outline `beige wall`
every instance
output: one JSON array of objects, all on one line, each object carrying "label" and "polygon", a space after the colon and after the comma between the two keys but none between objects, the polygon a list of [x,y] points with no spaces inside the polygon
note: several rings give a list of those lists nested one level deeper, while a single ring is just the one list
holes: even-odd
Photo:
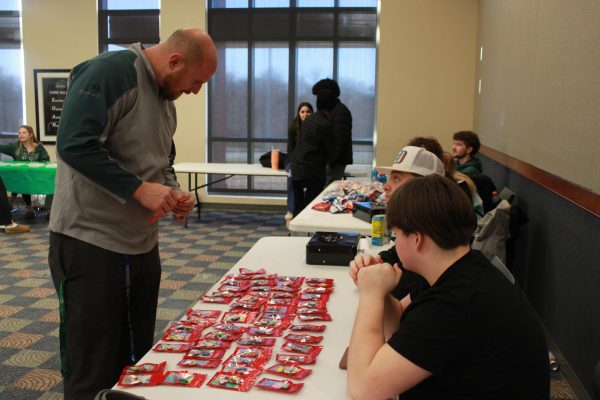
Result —
[{"label": "beige wall", "polygon": [[[22,28],[23,34],[25,93],[25,123],[36,127],[36,120],[33,69],[70,69],[78,63],[97,54],[98,44],[98,36],[96,6],[96,1],[92,0],[79,1],[65,0],[22,0]],[[52,160],[56,160],[54,145],[45,145]]]},{"label": "beige wall", "polygon": [[[444,146],[448,146],[451,132],[472,127],[474,94],[477,19],[477,0],[382,0],[378,70],[376,161],[377,165],[387,165],[403,145],[412,137],[418,135],[430,135],[438,137]],[[23,34],[25,57],[26,113],[30,124],[35,118],[32,69],[37,68],[71,68],[78,63],[97,54],[97,25],[96,0],[23,0]],[[206,92],[203,88],[198,96],[185,96],[176,102],[178,113],[178,127],[175,139],[178,153],[177,162],[206,162]],[[201,0],[161,0],[161,38],[165,38],[174,30],[181,27],[205,27],[205,2]],[[284,199],[213,197],[204,201],[249,204],[286,204]],[[48,146],[51,157],[55,159],[54,146]],[[180,176],[180,182],[187,183],[185,176]]]},{"label": "beige wall", "polygon": [[389,165],[398,151],[414,136],[434,136],[441,142],[443,147],[449,148],[452,133],[459,130],[471,129],[473,124],[473,106],[475,91],[475,77],[477,18],[478,0],[382,0],[380,20],[380,40],[378,66],[377,127],[376,161],[378,165]]},{"label": "beige wall", "polygon": [[549,1],[527,0],[482,0],[480,5],[479,26],[479,46],[483,46],[483,61],[478,63],[478,76],[482,81],[482,93],[476,97],[476,128],[484,144],[600,194],[600,75],[599,71],[600,49],[600,4],[597,0]]}]

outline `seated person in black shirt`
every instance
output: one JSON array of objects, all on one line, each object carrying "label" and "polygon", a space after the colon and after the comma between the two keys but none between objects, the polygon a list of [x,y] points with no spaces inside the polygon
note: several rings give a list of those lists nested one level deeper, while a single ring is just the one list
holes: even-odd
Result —
[{"label": "seated person in black shirt", "polygon": [[[388,175],[388,180],[383,187],[386,199],[388,203],[395,190],[415,177],[437,174],[444,177],[445,172],[442,162],[437,156],[423,148],[412,146],[405,146],[398,154],[391,167],[384,167],[378,168],[380,172]],[[349,274],[355,283],[358,271],[361,267],[384,262],[393,265],[397,263],[401,266],[395,247],[381,252],[376,256],[358,254],[350,264]],[[401,281],[392,293],[394,297],[400,300],[405,299],[406,303],[411,301],[410,293],[414,299],[419,292],[428,286],[427,282],[420,276],[409,271],[404,271]]]},{"label": "seated person in black shirt", "polygon": [[[414,178],[395,191],[386,209],[387,220],[396,235],[395,246],[405,268],[424,277],[430,285],[405,309],[389,295],[404,273],[397,265],[379,264],[359,269],[357,281],[360,296],[348,354],[348,390],[353,399],[388,399],[401,392],[400,399],[549,399],[548,353],[544,335],[535,312],[519,287],[508,281],[480,252],[470,250],[469,243],[476,221],[469,199],[463,191],[450,180],[434,175]],[[383,329],[386,324],[395,326],[395,333],[386,341]]]}]

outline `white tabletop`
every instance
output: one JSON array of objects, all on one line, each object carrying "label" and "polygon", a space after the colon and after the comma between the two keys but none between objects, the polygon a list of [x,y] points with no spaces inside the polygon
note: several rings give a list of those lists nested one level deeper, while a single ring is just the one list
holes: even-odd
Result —
[{"label": "white tabletop", "polygon": [[272,176],[287,176],[287,172],[284,170],[277,170],[265,167],[259,164],[229,163],[178,163],[173,165],[175,172],[186,173],[222,174],[231,175],[249,175]]},{"label": "white tabletop", "polygon": [[289,225],[289,230],[293,232],[315,232],[319,231],[330,232],[357,232],[365,236],[371,235],[371,224],[353,216],[353,213],[340,213],[334,214],[327,212],[313,210],[312,206],[322,201],[323,194],[332,191],[339,183],[339,181],[334,181],[292,220]]},{"label": "white tabletop", "polygon": [[[346,382],[346,372],[339,369],[338,364],[348,345],[358,300],[358,292],[348,275],[346,267],[306,265],[305,261],[307,237],[266,237],[259,240],[236,264],[229,272],[237,274],[240,267],[252,269],[264,268],[270,273],[277,273],[281,275],[330,278],[335,279],[335,289],[326,305],[333,320],[329,322],[315,322],[315,324],[325,324],[328,328],[323,332],[322,351],[317,358],[317,364],[302,366],[313,370],[312,374],[302,380],[291,380],[304,383],[304,387],[296,395],[291,395],[294,399],[327,400],[347,399]],[[253,388],[247,393],[214,388],[205,385],[219,369],[189,369],[195,372],[207,374],[207,379],[200,389],[168,386],[140,387],[130,388],[114,387],[123,390],[146,397],[151,400],[188,400],[207,399],[216,400],[237,398],[242,399],[288,399],[290,395],[266,391]],[[182,359],[182,354],[159,353],[151,351],[142,358],[139,363],[155,363],[167,361],[167,370],[177,370],[184,369],[175,365]],[[209,304],[199,302],[192,308],[228,310],[229,305]],[[275,354],[286,352],[281,350],[283,338],[277,338],[272,358],[265,367],[275,364]],[[369,253],[377,253],[381,248],[370,249],[366,240],[362,239],[358,248]],[[257,381],[264,377],[275,379],[285,379],[272,374],[261,374]],[[227,358],[236,346],[235,343],[223,359]],[[207,294],[215,289],[216,284]]]}]

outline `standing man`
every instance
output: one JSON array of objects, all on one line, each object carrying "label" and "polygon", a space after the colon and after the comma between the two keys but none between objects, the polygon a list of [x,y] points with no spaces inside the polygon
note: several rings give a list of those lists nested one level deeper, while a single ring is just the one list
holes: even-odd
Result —
[{"label": "standing man", "polygon": [[216,49],[210,36],[198,28],[175,31],[165,42],[145,50],[139,43],[123,51],[104,53],[73,68],[57,138],[58,165],[54,206],[51,214],[49,262],[51,275],[60,300],[60,341],[65,400],[91,400],[99,390],[115,384],[123,367],[138,361],[152,346],[161,269],[158,248],[157,220],[172,211],[176,219],[184,218],[194,206],[194,197],[180,190],[170,166],[172,140],[176,127],[176,112],[173,102],[183,94],[196,94],[215,72],[217,60]]},{"label": "standing man", "polygon": [[343,179],[346,165],[353,164],[352,137],[352,116],[350,110],[338,98],[340,95],[340,89],[338,83],[334,80],[327,78],[321,80],[314,85],[312,89],[312,93],[317,96],[317,100],[320,95],[322,99],[326,98],[334,104],[329,114],[328,119],[332,122],[334,127],[332,140],[334,144],[331,159],[327,165],[326,178],[326,186],[335,180]]},{"label": "standing man", "polygon": [[480,148],[480,142],[477,134],[471,131],[460,131],[453,134],[452,154],[456,162],[455,166],[457,171],[470,176],[475,176],[482,173],[482,166],[480,160],[474,156],[476,155]]}]

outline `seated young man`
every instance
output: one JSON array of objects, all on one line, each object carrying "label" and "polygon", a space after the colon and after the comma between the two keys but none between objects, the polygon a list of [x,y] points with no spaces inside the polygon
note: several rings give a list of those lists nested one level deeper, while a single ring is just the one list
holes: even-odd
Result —
[{"label": "seated young man", "polygon": [[[435,154],[421,147],[413,146],[406,146],[400,150],[391,167],[380,167],[379,171],[388,175],[388,179],[383,187],[385,196],[388,204],[395,190],[415,177],[436,174],[443,177],[445,173],[442,162]],[[392,265],[396,263],[401,264],[395,248],[391,248],[381,252],[376,256],[358,254],[350,264],[349,274],[355,283],[358,271],[361,267],[384,262]],[[406,270],[400,282],[393,291],[393,296],[400,300],[411,301],[409,295],[414,298],[421,291],[429,285],[421,276]]]},{"label": "seated young man", "polygon": [[[405,309],[388,294],[397,284],[402,274],[398,265],[378,264],[359,269],[357,281],[359,300],[348,355],[348,391],[354,399],[387,399],[401,393],[401,399],[549,399],[548,353],[544,336],[535,313],[519,287],[510,283],[481,253],[470,249],[469,243],[475,224],[475,217],[468,197],[457,185],[446,178],[431,175],[410,180],[394,193],[386,211],[388,222],[396,235],[395,246],[405,268],[423,276],[431,286],[423,292]],[[386,324],[395,325],[395,333],[386,341],[383,329]]]},{"label": "seated young man", "polygon": [[453,134],[452,150],[452,154],[456,162],[455,166],[455,170],[469,176],[476,176],[482,173],[482,166],[480,160],[475,156],[478,152],[480,148],[480,143],[478,135],[471,131],[461,131]]}]

